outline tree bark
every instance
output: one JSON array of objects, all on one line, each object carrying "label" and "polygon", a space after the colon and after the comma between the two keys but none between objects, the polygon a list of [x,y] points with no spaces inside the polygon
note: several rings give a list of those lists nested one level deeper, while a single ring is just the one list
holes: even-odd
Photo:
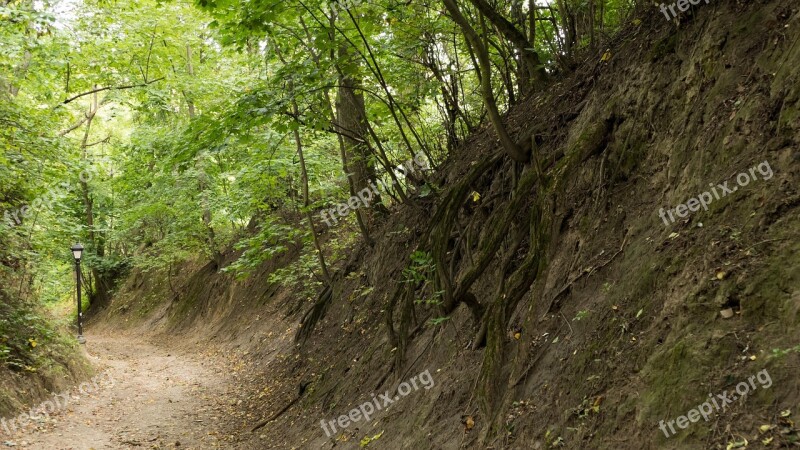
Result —
[{"label": "tree bark", "polygon": [[[358,88],[358,81],[354,76],[343,70],[339,76],[339,87],[336,102],[336,126],[346,132],[343,137],[348,168],[350,172],[346,175],[352,179],[353,189],[357,192],[363,189],[371,189],[370,184],[377,180],[374,163],[370,161],[368,147],[363,143],[367,138],[368,130],[366,122],[366,113],[363,93]],[[340,60],[347,61],[349,56],[347,44],[341,43],[338,50]],[[372,204],[374,209],[377,205],[382,205],[380,195],[375,195]]]},{"label": "tree bark", "polygon": [[505,127],[494,97],[491,84],[491,65],[488,52],[477,33],[461,13],[455,0],[442,0],[456,24],[460,26],[465,37],[476,53],[480,75],[481,92],[489,114],[489,118],[499,137],[505,152],[514,160],[521,163],[527,163],[529,159],[529,152],[525,151],[512,140]]},{"label": "tree bark", "polygon": [[543,68],[538,54],[533,48],[533,44],[525,37],[524,33],[519,30],[509,21],[487,3],[486,0],[469,0],[496,28],[506,39],[513,43],[520,53],[520,56],[526,67],[532,82],[538,84],[544,81],[546,77],[546,73]]}]

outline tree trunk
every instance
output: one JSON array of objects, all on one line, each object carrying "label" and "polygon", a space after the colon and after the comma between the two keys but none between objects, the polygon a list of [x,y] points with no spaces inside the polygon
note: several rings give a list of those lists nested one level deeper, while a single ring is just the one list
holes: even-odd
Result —
[{"label": "tree trunk", "polygon": [[460,26],[465,37],[476,53],[480,75],[481,92],[489,114],[489,118],[499,136],[501,142],[506,153],[514,160],[521,163],[527,163],[529,159],[529,152],[525,151],[512,140],[505,127],[495,101],[491,83],[491,65],[488,52],[477,33],[461,13],[455,0],[442,0],[456,24]]},{"label": "tree trunk", "polygon": [[[363,93],[358,88],[358,82],[354,76],[342,70],[339,76],[339,86],[336,103],[336,126],[344,134],[343,138],[348,168],[350,172],[346,175],[352,180],[353,188],[356,192],[366,189],[371,189],[370,184],[377,180],[374,163],[370,159],[368,147],[365,143],[368,132],[366,121],[366,113]],[[347,44],[343,43],[339,46],[339,59],[347,61],[349,54]],[[372,204],[374,209],[377,205],[382,205],[380,195],[375,195]]]},{"label": "tree trunk", "polygon": [[[191,47],[188,43],[186,46],[187,68],[187,72],[190,77],[194,78],[194,72],[192,60],[192,51]],[[184,94],[186,98],[188,111],[190,118],[195,118],[195,106],[193,102],[189,96]]]},{"label": "tree trunk", "polygon": [[469,0],[496,28],[504,37],[516,46],[525,65],[533,83],[539,84],[546,79],[546,73],[543,68],[538,54],[533,48],[533,44],[525,37],[524,33],[520,31],[509,21],[487,3],[486,0]]},{"label": "tree trunk", "polygon": [[[326,284],[330,284],[332,280],[325,260],[323,251],[314,223],[312,213],[310,209],[309,188],[308,174],[303,151],[302,141],[300,136],[299,129],[295,128],[293,133],[300,164],[303,201],[303,211],[307,218],[317,252],[321,270],[325,279]],[[296,99],[294,97],[294,82],[290,79],[288,83],[289,92],[292,97],[291,105],[293,115],[299,118],[299,110]],[[283,63],[286,64],[279,47],[276,46],[276,54]]]},{"label": "tree trunk", "polygon": [[[99,237],[96,232],[95,221],[94,202],[88,184],[88,178],[84,180],[83,171],[79,177],[82,200],[84,207],[85,220],[89,239],[89,248],[93,250],[98,258],[104,258],[104,240]],[[95,267],[91,267],[91,273],[94,283],[89,283],[88,297],[90,302],[90,306],[95,307],[105,305],[110,299],[110,288],[111,280],[102,272]],[[81,143],[81,152],[82,161],[86,164],[89,160],[88,156],[89,138],[93,120],[99,108],[98,94],[94,92],[92,101],[88,110],[85,114],[86,120],[86,126]]]}]

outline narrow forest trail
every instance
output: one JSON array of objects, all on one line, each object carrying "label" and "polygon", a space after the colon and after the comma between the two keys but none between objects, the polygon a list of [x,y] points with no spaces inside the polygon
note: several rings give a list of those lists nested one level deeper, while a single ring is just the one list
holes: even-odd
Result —
[{"label": "narrow forest trail", "polygon": [[6,443],[18,448],[56,450],[175,448],[188,449],[238,448],[234,422],[243,414],[238,412],[237,388],[230,371],[230,361],[212,351],[194,353],[190,350],[167,349],[159,344],[130,336],[87,335],[86,352],[98,371],[91,388],[84,384],[86,396],[77,389],[71,391],[69,401],[60,400],[61,406],[47,419],[43,418],[19,430]]}]

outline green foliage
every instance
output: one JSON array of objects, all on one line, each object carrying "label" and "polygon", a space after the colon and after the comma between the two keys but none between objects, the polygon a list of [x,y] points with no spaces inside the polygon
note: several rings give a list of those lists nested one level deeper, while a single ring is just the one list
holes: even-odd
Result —
[{"label": "green foliage", "polygon": [[403,282],[408,283],[414,283],[414,284],[428,280],[434,268],[435,268],[432,257],[428,252],[419,251],[415,251],[410,255],[411,264],[403,270],[403,274],[404,278]]},{"label": "green foliage", "polygon": [[434,318],[430,319],[430,323],[435,326],[441,325],[450,319],[450,317],[437,317],[439,318]]},{"label": "green foliage", "polygon": [[304,237],[305,233],[291,226],[283,224],[280,220],[273,217],[267,216],[263,223],[259,225],[259,231],[252,236],[241,239],[236,245],[236,249],[242,251],[241,256],[233,263],[222,270],[233,273],[239,278],[244,278],[266,261],[275,259],[283,254],[300,239]]},{"label": "green foliage", "polygon": [[800,353],[800,345],[797,345],[796,347],[783,349],[776,348],[772,350],[772,354],[770,356],[773,358],[781,358],[793,352],[798,353]]},{"label": "green foliage", "polygon": [[322,281],[314,276],[319,264],[317,258],[310,246],[306,246],[308,250],[301,253],[299,258],[287,266],[278,269],[271,273],[269,277],[269,282],[274,283],[279,283],[292,289],[293,294],[301,298],[313,299],[322,285]]},{"label": "green foliage", "polygon": [[0,364],[17,371],[24,370],[33,371],[46,360],[45,355],[41,352],[49,345],[57,341],[57,335],[51,326],[44,317],[35,312],[36,306],[30,303],[11,302],[4,294],[0,294]]},{"label": "green foliage", "polygon": [[572,320],[575,321],[579,321],[589,316],[589,311],[587,310],[580,310],[582,311],[578,311],[575,316]]}]

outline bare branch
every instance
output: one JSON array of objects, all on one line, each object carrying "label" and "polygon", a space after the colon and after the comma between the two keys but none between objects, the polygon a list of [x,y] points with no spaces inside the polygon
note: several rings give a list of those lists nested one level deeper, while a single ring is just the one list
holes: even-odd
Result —
[{"label": "bare branch", "polygon": [[68,134],[76,129],[85,123],[88,119],[84,114],[84,118],[72,126],[65,130],[59,133],[59,136],[64,136]]}]

